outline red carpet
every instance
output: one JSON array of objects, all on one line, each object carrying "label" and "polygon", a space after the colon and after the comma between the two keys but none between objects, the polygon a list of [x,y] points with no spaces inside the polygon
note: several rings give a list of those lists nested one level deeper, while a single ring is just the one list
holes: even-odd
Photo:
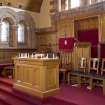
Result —
[{"label": "red carpet", "polygon": [[62,101],[60,102],[65,102],[65,104],[59,104],[62,105],[69,105],[68,103],[72,103],[70,105],[105,105],[105,96],[103,96],[102,92],[102,88],[98,88],[100,87],[94,89],[94,90],[91,91],[87,90],[85,86],[81,88],[77,87],[67,86],[62,86],[62,87],[59,94],[53,97],[53,99],[59,100],[59,102]]},{"label": "red carpet", "polygon": [[92,91],[87,90],[85,86],[84,86],[81,88],[77,87],[73,87],[69,85],[62,85],[59,92],[56,96],[50,97],[46,99],[41,99],[37,97],[30,96],[24,93],[16,91],[14,91],[12,86],[14,81],[3,78],[0,78],[0,105],[105,105],[105,96],[103,96],[102,92],[102,88],[96,88]]}]

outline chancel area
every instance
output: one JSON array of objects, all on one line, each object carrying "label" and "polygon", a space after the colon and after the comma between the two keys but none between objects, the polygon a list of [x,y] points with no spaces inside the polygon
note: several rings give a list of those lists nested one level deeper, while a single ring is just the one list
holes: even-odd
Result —
[{"label": "chancel area", "polygon": [[105,0],[0,0],[0,105],[105,105]]}]

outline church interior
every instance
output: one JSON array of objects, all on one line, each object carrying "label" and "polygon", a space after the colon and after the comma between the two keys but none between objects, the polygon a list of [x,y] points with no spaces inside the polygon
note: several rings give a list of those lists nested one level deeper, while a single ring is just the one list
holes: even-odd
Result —
[{"label": "church interior", "polygon": [[105,105],[105,32],[105,0],[0,0],[0,105]]}]

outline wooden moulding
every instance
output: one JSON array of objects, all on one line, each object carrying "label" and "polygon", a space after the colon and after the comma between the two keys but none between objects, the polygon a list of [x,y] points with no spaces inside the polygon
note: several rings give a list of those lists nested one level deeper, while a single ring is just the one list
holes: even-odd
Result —
[{"label": "wooden moulding", "polygon": [[91,47],[91,43],[89,42],[78,42],[77,44],[76,42],[76,47]]}]

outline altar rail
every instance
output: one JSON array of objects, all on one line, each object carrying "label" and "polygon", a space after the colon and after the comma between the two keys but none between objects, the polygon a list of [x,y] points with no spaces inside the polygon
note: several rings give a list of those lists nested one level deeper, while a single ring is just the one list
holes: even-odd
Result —
[{"label": "altar rail", "polygon": [[13,58],[17,55],[19,54],[17,53],[27,53],[25,52],[31,53],[37,50],[33,49],[24,49],[26,48],[21,49],[9,48],[4,48],[6,49],[2,48],[2,50],[0,47],[0,64],[4,63],[2,64],[7,63],[13,63]]}]

